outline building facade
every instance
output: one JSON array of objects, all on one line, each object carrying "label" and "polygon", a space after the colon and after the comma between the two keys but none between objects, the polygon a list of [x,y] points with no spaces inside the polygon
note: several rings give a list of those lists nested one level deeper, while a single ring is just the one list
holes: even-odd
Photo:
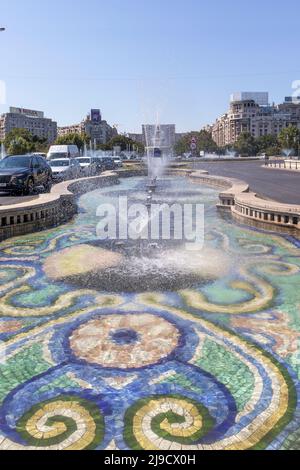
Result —
[{"label": "building facade", "polygon": [[158,147],[165,153],[172,153],[176,141],[175,138],[175,124],[165,124],[161,125],[149,124],[144,124],[142,127],[143,135],[146,147],[147,148],[154,148]]},{"label": "building facade", "polygon": [[245,101],[251,101],[251,100],[255,101],[258,105],[263,106],[268,106],[269,102],[269,96],[268,92],[236,92],[231,95],[230,102]]},{"label": "building facade", "polygon": [[44,113],[40,111],[32,110],[21,108],[10,107],[9,112],[0,116],[0,140],[4,140],[9,132],[16,128],[25,129],[31,133],[32,135],[42,139],[46,139],[49,144],[53,143],[57,137],[57,123],[50,119],[44,117]]},{"label": "building facade", "polygon": [[[246,132],[250,133],[253,137],[257,138],[266,135],[274,135],[278,136],[282,129],[291,125],[295,126],[300,129],[300,103],[293,102],[287,97],[284,103],[277,105],[262,105],[256,102],[255,99],[248,99],[231,101],[229,111],[218,119],[212,126],[212,137],[218,146],[222,147],[235,144],[241,133]],[[265,96],[257,98],[259,102],[264,102],[268,101]],[[252,98],[256,98],[254,92]],[[232,97],[238,97],[235,93]],[[243,92],[240,96],[244,97]]]},{"label": "building facade", "polygon": [[145,145],[144,138],[143,134],[141,133],[130,133],[129,132],[128,137],[134,141]]},{"label": "building facade", "polygon": [[167,152],[172,153],[175,144],[182,138],[187,134],[183,133],[176,133],[176,128],[175,124],[164,124],[158,125],[150,124],[146,124],[142,126],[142,133],[129,133],[128,136],[133,140],[141,143],[145,145],[145,147],[153,147],[157,146],[163,149]]},{"label": "building facade", "polygon": [[101,113],[99,109],[92,109],[85,119],[80,123],[69,126],[59,127],[58,130],[58,135],[63,136],[72,133],[82,135],[86,134],[90,140],[98,145],[101,144],[105,144],[112,138],[118,135],[117,129],[109,125],[106,121],[102,119]]}]

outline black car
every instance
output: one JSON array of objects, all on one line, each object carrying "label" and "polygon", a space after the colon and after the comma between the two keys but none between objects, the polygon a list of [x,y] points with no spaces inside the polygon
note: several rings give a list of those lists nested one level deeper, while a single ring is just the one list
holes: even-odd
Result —
[{"label": "black car", "polygon": [[117,166],[114,161],[113,158],[107,157],[94,157],[92,161],[96,166],[98,174],[99,173],[109,170],[114,170],[118,167]]},{"label": "black car", "polygon": [[100,160],[102,161],[103,169],[106,170],[115,170],[117,166],[114,161],[113,158],[108,157],[104,157]]},{"label": "black car", "polygon": [[92,164],[95,168],[96,169],[96,173],[99,174],[103,171],[105,170],[104,166],[101,159],[96,157],[93,157],[92,160]]},{"label": "black car", "polygon": [[50,192],[52,184],[52,171],[45,159],[39,156],[28,155],[9,156],[0,161],[0,192],[6,192],[14,194],[32,194],[37,187],[43,187],[46,192]]}]

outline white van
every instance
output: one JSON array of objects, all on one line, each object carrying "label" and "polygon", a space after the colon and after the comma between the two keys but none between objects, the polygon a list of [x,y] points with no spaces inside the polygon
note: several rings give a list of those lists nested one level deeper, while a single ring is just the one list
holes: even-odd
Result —
[{"label": "white van", "polygon": [[78,147],[75,145],[55,145],[51,146],[47,155],[47,159],[49,160],[67,158],[77,158],[81,155],[80,154]]}]

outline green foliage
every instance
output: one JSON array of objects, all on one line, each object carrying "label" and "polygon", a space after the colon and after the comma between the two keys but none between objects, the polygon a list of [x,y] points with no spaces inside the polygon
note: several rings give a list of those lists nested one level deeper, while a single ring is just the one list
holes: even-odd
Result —
[{"label": "green foliage", "polygon": [[258,152],[260,153],[264,153],[268,156],[272,156],[279,155],[281,152],[280,144],[276,135],[265,135],[260,137],[256,140],[256,141],[258,148]]},{"label": "green foliage", "polygon": [[280,144],[282,149],[293,149],[298,148],[300,140],[300,133],[298,128],[294,126],[290,125],[289,127],[282,129],[278,137],[278,140]]},{"label": "green foliage", "polygon": [[123,135],[118,135],[114,137],[105,145],[105,150],[111,150],[115,147],[120,147],[121,151],[125,151],[129,149],[133,150],[137,150],[139,153],[143,153],[145,149],[144,145],[129,138]]},{"label": "green foliage", "polygon": [[205,130],[201,130],[200,132],[191,132],[182,137],[176,144],[174,148],[176,155],[181,155],[187,153],[191,151],[191,142],[192,138],[195,138],[197,147],[196,151],[199,156],[201,151],[210,152],[217,152],[218,148],[216,144],[213,140],[211,134]]},{"label": "green foliage", "polygon": [[258,153],[259,149],[257,140],[249,133],[247,132],[243,132],[239,136],[235,145],[234,148],[239,154],[247,156],[254,156]]},{"label": "green foliage", "polygon": [[63,136],[59,136],[54,144],[59,145],[77,145],[77,146],[80,150],[85,146],[83,145],[91,139],[85,134],[79,135],[81,134],[72,133],[70,133]]},{"label": "green foliage", "polygon": [[31,134],[28,130],[20,128],[16,128],[8,133],[4,141],[5,146],[7,150],[8,154],[14,155],[18,155],[38,151],[45,151],[47,147],[47,139],[38,137]]},{"label": "green foliage", "polygon": [[25,138],[21,137],[16,137],[15,139],[11,141],[8,147],[8,154],[13,155],[20,155],[29,153],[33,151],[34,147],[32,143],[28,142]]}]

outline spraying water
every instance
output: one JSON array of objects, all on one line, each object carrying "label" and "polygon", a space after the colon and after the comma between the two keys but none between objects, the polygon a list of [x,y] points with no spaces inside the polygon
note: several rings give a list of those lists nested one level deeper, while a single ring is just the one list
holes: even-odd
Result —
[{"label": "spraying water", "polygon": [[6,156],[6,151],[4,143],[2,141],[1,146],[1,160],[5,158]]},{"label": "spraying water", "polygon": [[88,151],[86,142],[84,143],[83,156],[86,157],[88,156]]},{"label": "spraying water", "polygon": [[283,154],[288,158],[292,155],[293,151],[293,149],[283,149]]},{"label": "spraying water", "polygon": [[168,164],[170,157],[169,152],[169,148],[164,146],[165,140],[164,132],[158,122],[154,125],[149,125],[145,126],[146,148],[147,159],[148,169],[148,177],[151,182],[157,181],[157,179],[162,177],[164,173],[165,169]]}]

